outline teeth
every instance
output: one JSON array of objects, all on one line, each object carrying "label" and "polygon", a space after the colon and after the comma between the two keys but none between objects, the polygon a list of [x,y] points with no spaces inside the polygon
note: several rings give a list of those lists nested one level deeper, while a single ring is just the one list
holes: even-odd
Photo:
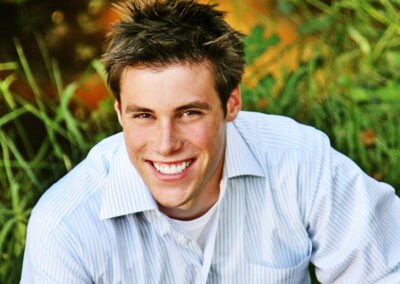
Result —
[{"label": "teeth", "polygon": [[180,163],[180,164],[169,165],[156,163],[157,162],[153,162],[154,167],[161,173],[166,174],[177,174],[183,172],[192,162],[192,160],[189,161]]}]

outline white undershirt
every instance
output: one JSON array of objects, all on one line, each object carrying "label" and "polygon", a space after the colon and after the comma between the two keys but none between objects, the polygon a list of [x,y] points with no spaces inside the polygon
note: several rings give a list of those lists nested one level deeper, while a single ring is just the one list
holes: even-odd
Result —
[{"label": "white undershirt", "polygon": [[170,222],[174,225],[180,228],[184,231],[188,233],[190,237],[198,243],[204,254],[205,245],[208,233],[217,215],[216,212],[218,202],[216,202],[205,214],[193,220],[184,221],[182,220],[178,220],[167,217]]}]

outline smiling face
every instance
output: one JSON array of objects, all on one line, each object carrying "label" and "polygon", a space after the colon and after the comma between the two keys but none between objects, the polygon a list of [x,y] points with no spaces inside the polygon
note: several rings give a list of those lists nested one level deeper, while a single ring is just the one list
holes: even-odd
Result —
[{"label": "smiling face", "polygon": [[130,67],[125,70],[121,78],[121,98],[120,103],[116,102],[115,106],[119,120],[122,125],[129,158],[142,177],[159,206],[160,210],[172,218],[181,219],[192,219],[201,216],[217,201],[219,194],[219,185],[222,173],[226,136],[226,123],[235,120],[241,106],[240,92],[238,88],[233,91],[227,103],[227,113],[225,117],[218,94],[215,89],[215,84],[208,65],[204,64],[180,64],[151,68],[144,67],[138,68]]}]

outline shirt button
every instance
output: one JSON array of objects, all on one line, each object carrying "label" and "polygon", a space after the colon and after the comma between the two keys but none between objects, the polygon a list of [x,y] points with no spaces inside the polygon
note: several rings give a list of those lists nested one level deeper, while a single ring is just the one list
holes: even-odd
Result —
[{"label": "shirt button", "polygon": [[189,241],[187,238],[183,237],[179,239],[179,242],[180,244],[185,246],[188,245]]}]

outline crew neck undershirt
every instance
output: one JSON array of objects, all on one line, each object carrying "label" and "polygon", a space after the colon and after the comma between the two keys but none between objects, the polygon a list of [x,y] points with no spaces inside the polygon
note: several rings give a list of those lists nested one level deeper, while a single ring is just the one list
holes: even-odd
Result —
[{"label": "crew neck undershirt", "polygon": [[198,218],[191,220],[181,220],[173,219],[167,216],[169,222],[183,230],[185,232],[187,232],[190,237],[197,242],[204,254],[204,250],[208,233],[216,217],[217,207],[218,202],[216,202],[207,212]]}]

